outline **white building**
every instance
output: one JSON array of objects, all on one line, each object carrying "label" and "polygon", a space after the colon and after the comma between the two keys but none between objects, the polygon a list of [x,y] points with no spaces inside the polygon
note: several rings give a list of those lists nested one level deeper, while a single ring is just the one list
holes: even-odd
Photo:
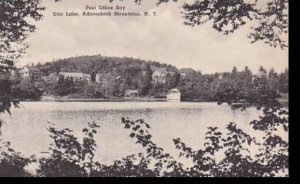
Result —
[{"label": "white building", "polygon": [[181,95],[180,91],[176,88],[172,88],[174,89],[170,89],[167,94],[167,101],[171,101],[180,102],[181,100]]},{"label": "white building", "polygon": [[87,82],[91,81],[91,76],[90,74],[86,74],[78,72],[61,72],[60,71],[59,76],[63,76],[65,78],[72,78],[74,81],[79,80],[77,81],[86,80],[89,81]]},{"label": "white building", "polygon": [[179,70],[181,77],[184,77],[182,78],[186,77],[186,76],[191,74],[195,72],[192,68],[183,68]]},{"label": "white building", "polygon": [[26,66],[19,71],[20,75],[21,78],[24,79],[32,79],[36,81],[37,81],[41,80],[44,75],[37,67],[30,66]]},{"label": "white building", "polygon": [[127,97],[137,97],[138,95],[138,90],[126,90],[124,96]]},{"label": "white building", "polygon": [[260,78],[267,78],[268,77],[266,72],[262,71],[258,71],[255,75],[255,77]]}]

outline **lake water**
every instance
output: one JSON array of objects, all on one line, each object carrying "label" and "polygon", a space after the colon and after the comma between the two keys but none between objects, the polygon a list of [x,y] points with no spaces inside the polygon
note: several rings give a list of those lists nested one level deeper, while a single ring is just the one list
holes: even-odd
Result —
[{"label": "lake water", "polygon": [[203,146],[204,136],[208,126],[216,126],[223,130],[228,122],[235,122],[244,130],[253,133],[249,125],[250,120],[257,119],[261,112],[253,108],[249,108],[244,111],[236,110],[232,110],[228,105],[218,105],[215,103],[164,102],[22,102],[19,109],[12,109],[12,116],[5,114],[1,114],[0,117],[5,122],[2,128],[2,138],[7,141],[11,142],[12,147],[28,156],[32,154],[41,155],[41,152],[47,151],[48,146],[52,141],[47,130],[48,122],[54,123],[57,128],[69,128],[73,130],[75,134],[81,135],[81,130],[86,127],[88,122],[94,121],[101,127],[98,132],[95,138],[98,146],[95,158],[103,163],[111,163],[114,159],[119,159],[130,154],[137,153],[142,151],[142,146],[135,144],[134,140],[129,137],[130,131],[124,128],[121,122],[121,117],[127,117],[133,120],[141,118],[145,120],[151,127],[152,140],[159,146],[163,148],[174,156],[178,155],[172,140],[174,138],[180,138],[189,146],[193,148],[200,148]]}]

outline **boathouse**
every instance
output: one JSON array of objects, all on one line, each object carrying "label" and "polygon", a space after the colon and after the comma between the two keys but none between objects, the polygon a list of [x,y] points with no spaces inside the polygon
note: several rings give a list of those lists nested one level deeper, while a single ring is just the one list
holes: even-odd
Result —
[{"label": "boathouse", "polygon": [[174,89],[170,89],[167,94],[167,101],[173,101],[180,102],[181,100],[181,95],[180,91],[176,88],[172,88]]}]

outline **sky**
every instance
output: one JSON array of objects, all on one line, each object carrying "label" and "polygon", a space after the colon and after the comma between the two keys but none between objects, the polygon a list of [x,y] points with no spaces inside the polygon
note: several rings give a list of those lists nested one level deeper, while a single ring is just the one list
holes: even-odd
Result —
[{"label": "sky", "polygon": [[[145,1],[140,6],[133,3],[133,0],[118,1],[112,4],[105,0],[67,0],[57,3],[52,0],[43,0],[42,4],[47,9],[43,12],[44,18],[36,24],[37,30],[28,37],[27,42],[29,46],[27,52],[17,65],[22,66],[33,63],[42,63],[70,57],[86,55],[95,55],[123,57],[131,57],[161,62],[173,65],[179,68],[192,68],[203,73],[228,72],[235,66],[241,71],[246,65],[253,71],[257,71],[260,65],[267,69],[274,68],[278,73],[288,67],[288,49],[283,50],[279,48],[274,48],[262,42],[251,44],[248,38],[250,29],[247,25],[241,28],[231,35],[224,35],[213,29],[209,23],[194,27],[187,26],[183,24],[184,19],[181,16],[181,3],[167,3],[156,7],[155,1]],[[53,12],[78,12],[81,14],[85,9],[86,5],[91,6],[97,6],[102,5],[113,6],[117,5],[126,7],[125,12],[142,12],[146,11],[153,12],[157,12],[158,16],[140,17],[69,17],[65,16],[61,17],[53,16]]]}]

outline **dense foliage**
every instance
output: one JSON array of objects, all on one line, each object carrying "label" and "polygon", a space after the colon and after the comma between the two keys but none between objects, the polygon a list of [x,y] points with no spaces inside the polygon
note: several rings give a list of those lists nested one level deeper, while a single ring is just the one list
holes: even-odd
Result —
[{"label": "dense foliage", "polygon": [[[10,108],[12,105],[17,106],[17,102],[15,94],[12,85],[16,83],[16,82],[7,77],[8,73],[15,68],[16,61],[21,57],[27,47],[25,40],[30,33],[34,32],[36,28],[33,22],[40,20],[42,17],[41,12],[45,9],[40,4],[40,0],[26,0],[22,1],[18,0],[1,0],[0,3],[0,69],[0,113],[5,112],[10,112]],[[1,119],[0,121],[0,127],[1,125]]]},{"label": "dense foliage", "polygon": [[53,139],[54,143],[50,145],[49,149],[50,153],[50,157],[46,157],[39,160],[40,166],[38,170],[38,176],[55,177],[61,177],[65,176],[80,177],[87,176],[89,171],[90,172],[93,170],[94,162],[93,160],[96,143],[93,137],[97,131],[96,129],[100,127],[94,123],[89,123],[87,128],[83,129],[84,136],[81,144],[76,137],[72,134],[72,130],[67,128],[62,130],[58,130],[53,127],[49,127],[48,131],[52,134],[49,136]]},{"label": "dense foliage", "polygon": [[35,156],[33,156],[29,158],[24,157],[20,152],[16,152],[13,148],[11,148],[10,142],[4,142],[0,139],[0,176],[3,177],[27,177],[32,175],[24,169],[27,166],[31,163],[35,161],[36,161],[34,157]]},{"label": "dense foliage", "polygon": [[41,12],[45,9],[40,4],[40,0],[22,0],[24,1],[16,0],[1,0],[0,3],[0,65],[0,72],[9,69],[15,68],[15,61],[24,53],[27,46],[24,42],[30,33],[34,32],[36,28],[33,22],[41,19],[42,17]]}]

